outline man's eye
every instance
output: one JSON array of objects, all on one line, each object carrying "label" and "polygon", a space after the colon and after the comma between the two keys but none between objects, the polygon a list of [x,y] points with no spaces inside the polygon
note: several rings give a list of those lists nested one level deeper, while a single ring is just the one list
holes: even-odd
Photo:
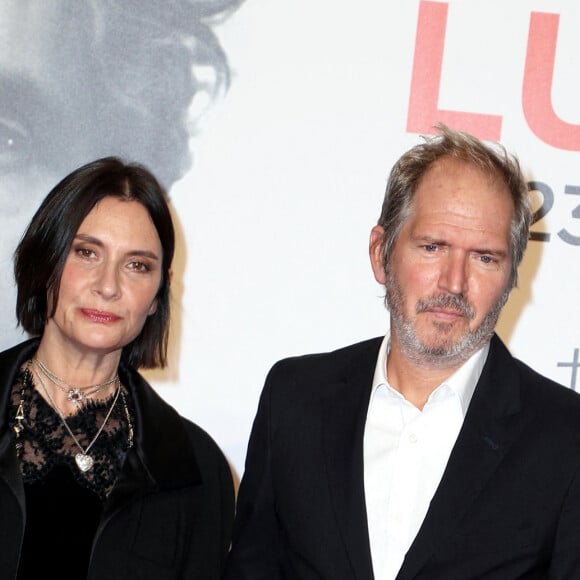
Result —
[{"label": "man's eye", "polygon": [[435,252],[438,248],[439,247],[435,244],[426,244],[422,247],[428,252]]}]

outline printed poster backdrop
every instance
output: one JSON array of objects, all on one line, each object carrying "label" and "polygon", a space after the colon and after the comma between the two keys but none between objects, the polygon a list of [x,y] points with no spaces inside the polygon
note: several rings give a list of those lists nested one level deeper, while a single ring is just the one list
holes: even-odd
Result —
[{"label": "printed poster backdrop", "polygon": [[534,0],[506,3],[500,0],[407,1],[283,0],[130,1],[94,0],[85,2],[0,0],[0,67],[3,111],[0,137],[2,169],[1,287],[4,306],[0,319],[0,345],[6,348],[23,337],[15,327],[11,255],[25,226],[43,196],[64,175],[84,162],[114,153],[147,164],[169,189],[179,237],[174,283],[170,368],[145,374],[165,399],[212,434],[241,477],[249,432],[266,372],[277,359],[291,355],[328,350],[386,332],[389,317],[367,259],[368,234],[378,217],[388,173],[395,160],[440,121],[503,144],[520,158],[536,202],[533,235],[520,271],[520,280],[499,321],[498,332],[515,354],[542,373],[571,388],[580,390],[580,313],[577,308],[580,277],[580,86],[578,34],[580,11],[576,0]]}]

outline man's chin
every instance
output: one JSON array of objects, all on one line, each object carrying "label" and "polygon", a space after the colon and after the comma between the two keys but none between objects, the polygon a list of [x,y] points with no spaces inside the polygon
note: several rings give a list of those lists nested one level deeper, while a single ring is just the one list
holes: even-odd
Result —
[{"label": "man's chin", "polygon": [[470,334],[469,329],[460,327],[460,325],[455,323],[433,323],[429,329],[423,333],[419,332],[417,335],[417,342],[427,351],[440,352],[451,352],[461,347],[461,345],[469,341]]},{"label": "man's chin", "polygon": [[472,335],[459,332],[441,332],[436,334],[431,331],[428,336],[416,336],[415,340],[407,341],[403,341],[402,345],[408,357],[419,363],[429,366],[443,368],[456,366],[466,360],[479,348],[480,344],[474,344]]},{"label": "man's chin", "polygon": [[407,354],[410,359],[414,359],[417,363],[424,367],[443,369],[452,369],[462,364],[477,350],[473,348],[468,348],[458,347],[454,345],[444,344],[446,345],[428,345]]}]

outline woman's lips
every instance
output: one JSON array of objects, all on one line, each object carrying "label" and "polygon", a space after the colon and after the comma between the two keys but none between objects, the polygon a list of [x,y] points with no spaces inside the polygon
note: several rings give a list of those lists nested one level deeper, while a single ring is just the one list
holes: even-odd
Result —
[{"label": "woman's lips", "polygon": [[85,317],[89,319],[94,322],[106,324],[115,322],[121,318],[115,314],[110,312],[83,308],[81,311]]}]

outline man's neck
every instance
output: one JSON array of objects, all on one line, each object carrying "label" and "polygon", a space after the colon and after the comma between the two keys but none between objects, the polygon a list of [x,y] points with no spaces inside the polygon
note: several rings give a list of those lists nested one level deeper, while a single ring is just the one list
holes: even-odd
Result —
[{"label": "man's neck", "polygon": [[423,408],[432,392],[455,372],[463,363],[456,364],[448,367],[438,367],[428,366],[409,359],[402,351],[395,341],[391,336],[391,348],[387,360],[387,376],[389,385],[398,391],[412,404],[419,409]]}]

